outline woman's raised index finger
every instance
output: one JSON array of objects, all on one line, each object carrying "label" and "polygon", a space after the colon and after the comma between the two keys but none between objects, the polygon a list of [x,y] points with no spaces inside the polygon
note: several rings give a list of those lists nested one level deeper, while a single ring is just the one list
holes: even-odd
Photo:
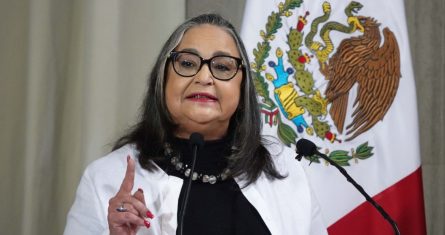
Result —
[{"label": "woman's raised index finger", "polygon": [[135,170],[135,162],[128,154],[127,159],[127,166],[125,176],[122,183],[120,188],[119,193],[131,194],[134,184]]}]

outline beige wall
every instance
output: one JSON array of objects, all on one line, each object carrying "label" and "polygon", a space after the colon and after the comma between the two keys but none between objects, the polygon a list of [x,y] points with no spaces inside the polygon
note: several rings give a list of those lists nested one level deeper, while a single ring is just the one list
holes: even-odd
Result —
[{"label": "beige wall", "polygon": [[1,157],[0,172],[0,205],[8,213],[0,213],[0,234],[61,234],[65,224],[66,214],[73,201],[76,188],[84,167],[94,159],[110,151],[110,143],[134,121],[141,101],[147,75],[163,43],[174,28],[185,19],[185,0],[134,0],[130,1],[110,0],[0,0],[0,7],[0,152]]},{"label": "beige wall", "polygon": [[445,91],[445,13],[445,2],[441,0],[425,1],[405,0],[407,20],[417,90],[421,152],[425,200],[427,223],[427,229],[429,234],[445,234],[445,190]]}]

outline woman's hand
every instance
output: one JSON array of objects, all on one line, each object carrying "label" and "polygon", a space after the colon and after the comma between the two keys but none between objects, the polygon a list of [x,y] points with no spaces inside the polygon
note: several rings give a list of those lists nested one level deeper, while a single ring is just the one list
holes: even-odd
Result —
[{"label": "woman's hand", "polygon": [[135,235],[140,226],[145,226],[149,229],[150,224],[147,218],[153,218],[152,213],[147,209],[142,189],[139,188],[132,196],[131,191],[134,185],[135,167],[135,161],[129,156],[127,156],[127,167],[125,176],[119,190],[115,196],[109,200],[108,215],[108,222],[110,234],[115,235]]}]

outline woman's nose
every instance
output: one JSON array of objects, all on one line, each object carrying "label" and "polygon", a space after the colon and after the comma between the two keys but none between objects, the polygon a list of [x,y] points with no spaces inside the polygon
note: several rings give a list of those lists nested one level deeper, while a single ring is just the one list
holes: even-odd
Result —
[{"label": "woman's nose", "polygon": [[208,64],[204,64],[201,68],[199,72],[196,74],[194,79],[196,83],[200,83],[204,85],[210,85],[214,83],[214,79]]}]

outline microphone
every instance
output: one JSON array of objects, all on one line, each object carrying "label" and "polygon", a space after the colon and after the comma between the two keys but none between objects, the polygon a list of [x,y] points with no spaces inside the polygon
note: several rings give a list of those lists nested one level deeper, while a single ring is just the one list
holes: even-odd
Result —
[{"label": "microphone", "polygon": [[204,146],[204,140],[203,136],[199,133],[195,132],[190,135],[189,141],[192,146],[193,150],[192,160],[189,178],[187,179],[187,183],[183,197],[181,209],[179,212],[179,220],[178,225],[179,235],[183,235],[183,226],[186,209],[190,192],[191,188],[192,181],[196,160],[198,150]]},{"label": "microphone", "polygon": [[204,145],[204,139],[202,135],[202,134],[195,132],[190,135],[190,139],[189,139],[191,144],[192,144],[193,147],[197,147],[198,149],[203,147]]},{"label": "microphone", "polygon": [[396,223],[382,207],[368,195],[364,189],[348,174],[346,170],[331,159],[326,155],[319,152],[315,144],[309,140],[305,139],[299,139],[296,144],[296,150],[297,156],[294,158],[301,162],[302,156],[311,156],[316,155],[322,158],[327,161],[332,165],[336,167],[357,190],[365,197],[368,202],[372,204],[383,217],[389,222],[393,229],[396,235],[400,235],[400,232],[398,228]]}]

